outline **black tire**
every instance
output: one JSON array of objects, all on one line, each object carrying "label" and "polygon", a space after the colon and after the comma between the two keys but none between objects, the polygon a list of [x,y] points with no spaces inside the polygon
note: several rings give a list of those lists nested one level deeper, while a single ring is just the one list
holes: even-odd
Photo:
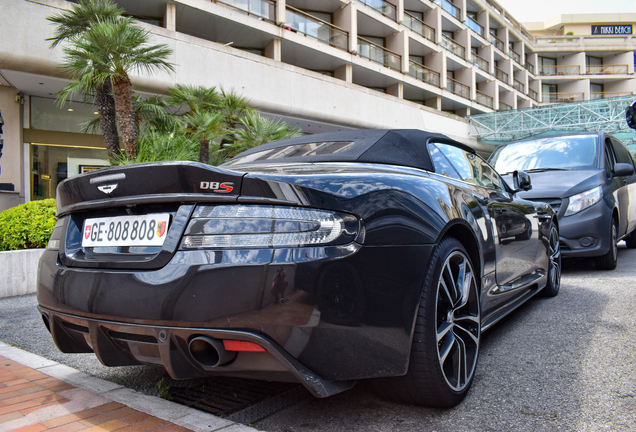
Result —
[{"label": "black tire", "polygon": [[478,278],[473,271],[473,267],[468,254],[460,242],[454,238],[448,237],[440,242],[431,259],[422,292],[414,332],[408,369],[405,376],[378,379],[373,382],[374,386],[379,393],[398,402],[441,408],[448,408],[456,405],[463,400],[472,383],[477,363],[480,342],[481,324]]},{"label": "black tire", "polygon": [[547,284],[541,292],[545,297],[554,297],[559,293],[561,277],[561,255],[558,228],[553,224],[551,227],[549,237],[549,266],[547,279]]},{"label": "black tire", "polygon": [[636,248],[636,231],[632,231],[632,233],[624,239],[627,247],[628,248],[633,249],[631,248]]},{"label": "black tire", "polygon": [[618,237],[616,221],[612,217],[609,229],[610,248],[608,252],[604,255],[595,257],[595,263],[597,268],[601,270],[614,270],[617,265],[617,241]]}]

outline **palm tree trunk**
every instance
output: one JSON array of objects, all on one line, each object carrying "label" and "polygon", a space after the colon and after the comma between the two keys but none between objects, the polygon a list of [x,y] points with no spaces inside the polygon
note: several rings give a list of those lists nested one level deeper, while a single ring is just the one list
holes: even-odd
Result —
[{"label": "palm tree trunk", "polygon": [[205,138],[200,140],[200,146],[199,161],[203,163],[208,164],[209,162],[209,141]]},{"label": "palm tree trunk", "polygon": [[133,104],[132,91],[132,84],[129,78],[112,78],[112,82],[115,102],[116,115],[119,124],[126,153],[129,159],[135,159],[137,152],[137,128]]},{"label": "palm tree trunk", "polygon": [[112,94],[112,85],[109,77],[103,85],[97,88],[97,106],[100,119],[100,125],[109,159],[111,160],[118,156],[121,152],[119,142],[119,135],[117,130],[116,121],[115,103]]}]

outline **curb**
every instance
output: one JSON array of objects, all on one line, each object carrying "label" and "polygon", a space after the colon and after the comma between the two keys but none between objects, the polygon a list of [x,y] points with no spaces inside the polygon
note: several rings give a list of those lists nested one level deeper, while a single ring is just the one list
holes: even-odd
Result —
[{"label": "curb", "polygon": [[197,432],[258,432],[254,428],[232,422],[204,412],[154,396],[150,396],[114,383],[94,377],[70,367],[11,346],[0,341],[0,355],[16,362],[74,386],[105,398],[125,405],[136,410]]}]

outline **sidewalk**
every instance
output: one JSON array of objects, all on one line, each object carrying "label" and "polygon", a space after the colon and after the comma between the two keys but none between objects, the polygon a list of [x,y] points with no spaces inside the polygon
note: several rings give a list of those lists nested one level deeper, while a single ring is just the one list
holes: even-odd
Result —
[{"label": "sidewalk", "polygon": [[0,432],[10,431],[31,432],[47,431],[64,432],[86,431],[157,432],[179,432],[183,431],[210,432],[255,432],[256,430],[209,414],[153,396],[149,396],[91,376],[84,373],[0,342]]}]

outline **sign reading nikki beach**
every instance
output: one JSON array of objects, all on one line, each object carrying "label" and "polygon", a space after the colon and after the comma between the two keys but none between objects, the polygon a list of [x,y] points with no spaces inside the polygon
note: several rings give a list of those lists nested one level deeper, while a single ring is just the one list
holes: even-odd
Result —
[{"label": "sign reading nikki beach", "polygon": [[632,25],[592,25],[591,27],[592,31],[592,35],[632,35]]}]

